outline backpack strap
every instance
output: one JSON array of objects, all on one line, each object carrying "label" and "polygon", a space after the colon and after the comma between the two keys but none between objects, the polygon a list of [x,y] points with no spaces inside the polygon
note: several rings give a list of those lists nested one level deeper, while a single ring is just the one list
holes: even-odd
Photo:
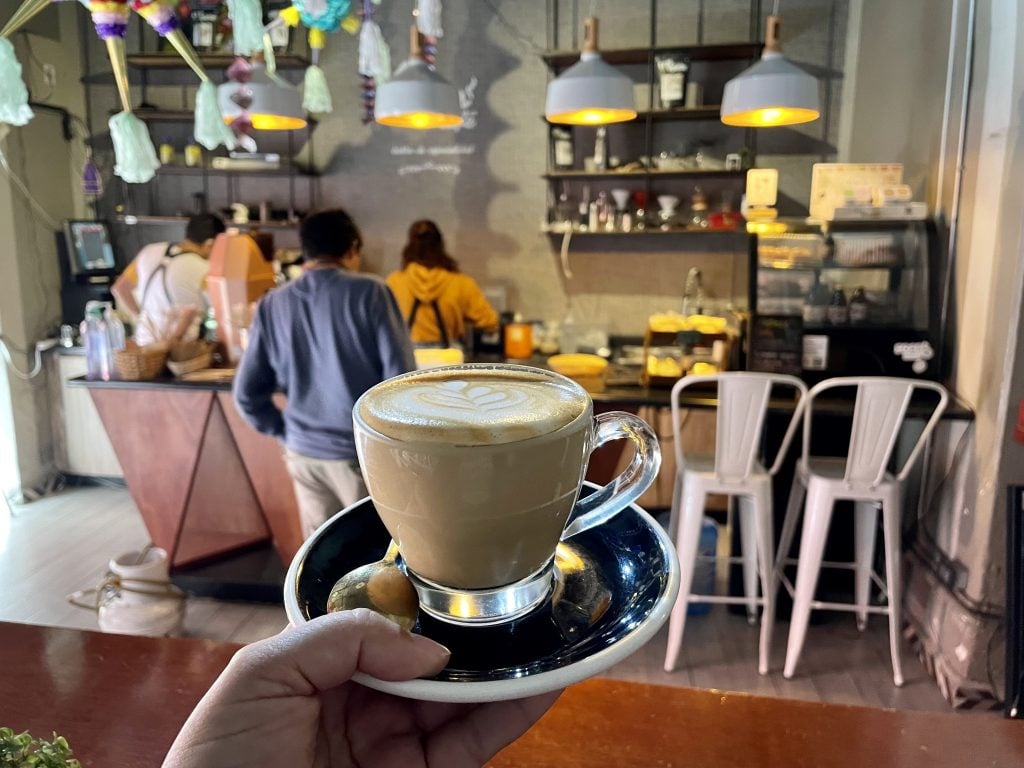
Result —
[{"label": "backpack strap", "polygon": [[[440,333],[441,338],[441,342],[445,348],[450,347],[450,341],[447,330],[444,324],[437,301],[433,299],[430,303],[432,307]],[[422,303],[419,298],[414,297],[412,308],[408,320],[408,327],[410,331],[412,330],[418,310]]]}]

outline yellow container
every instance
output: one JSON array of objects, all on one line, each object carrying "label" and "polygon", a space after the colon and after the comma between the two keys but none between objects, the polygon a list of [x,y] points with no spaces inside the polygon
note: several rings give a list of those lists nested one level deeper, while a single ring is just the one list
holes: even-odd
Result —
[{"label": "yellow container", "polygon": [[462,350],[457,348],[415,348],[414,355],[418,369],[423,369],[442,366],[460,364],[464,362],[464,355]]},{"label": "yellow container", "polygon": [[597,355],[577,353],[555,355],[547,359],[548,365],[555,372],[573,379],[588,391],[596,393],[603,392],[605,387],[605,377],[608,361]]}]

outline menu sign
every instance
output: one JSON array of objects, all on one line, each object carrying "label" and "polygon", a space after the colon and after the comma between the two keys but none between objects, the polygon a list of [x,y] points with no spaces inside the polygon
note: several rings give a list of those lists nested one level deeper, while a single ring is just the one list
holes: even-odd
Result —
[{"label": "menu sign", "polygon": [[803,327],[802,318],[798,316],[784,316],[756,315],[751,322],[750,351],[748,368],[752,371],[787,374],[800,376],[803,366]]}]

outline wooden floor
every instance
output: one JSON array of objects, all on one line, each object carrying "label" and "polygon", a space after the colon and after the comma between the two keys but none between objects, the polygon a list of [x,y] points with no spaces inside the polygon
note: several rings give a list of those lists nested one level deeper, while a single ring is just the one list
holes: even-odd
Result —
[{"label": "wooden floor", "polygon": [[[667,629],[645,647],[607,673],[609,677],[676,686],[687,686],[756,693],[791,698],[913,710],[946,711],[950,708],[911,651],[905,648],[903,661],[906,684],[899,690],[892,685],[886,621],[876,616],[865,633],[856,632],[852,613],[810,627],[797,678],[784,680],[781,673],[787,623],[777,624],[771,674],[763,677],[756,673],[757,628],[718,605],[707,615],[689,619],[680,669],[671,674],[662,671]],[[12,510],[12,515],[0,507],[0,620],[88,629],[97,629],[95,613],[67,604],[68,593],[94,586],[103,579],[109,558],[144,546],[148,539],[143,523],[126,489],[91,487],[73,489]],[[189,636],[249,643],[278,632],[288,624],[282,607],[188,598],[184,632]]]}]

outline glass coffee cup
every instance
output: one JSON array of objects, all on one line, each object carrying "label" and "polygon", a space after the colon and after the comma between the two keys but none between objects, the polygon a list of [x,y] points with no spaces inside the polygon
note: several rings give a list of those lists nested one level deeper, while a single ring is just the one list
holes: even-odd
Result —
[{"label": "glass coffee cup", "polygon": [[[641,495],[653,481],[661,464],[657,438],[645,421],[622,411],[593,416],[593,402],[580,384],[552,372],[527,366],[469,364],[412,372],[388,380],[368,390],[353,406],[354,435],[363,475],[379,516],[400,549],[404,568],[417,591],[422,610],[446,622],[488,625],[510,621],[527,613],[546,601],[555,581],[554,553],[559,542],[607,521]],[[634,442],[634,457],[621,475],[584,499],[577,499],[590,455],[599,446],[619,438]]]}]

